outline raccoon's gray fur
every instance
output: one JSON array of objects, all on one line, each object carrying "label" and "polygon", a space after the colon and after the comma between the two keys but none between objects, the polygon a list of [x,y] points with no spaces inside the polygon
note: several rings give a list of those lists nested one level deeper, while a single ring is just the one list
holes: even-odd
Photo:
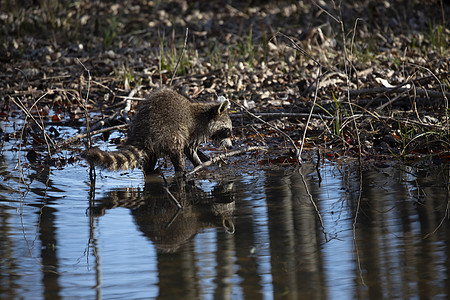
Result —
[{"label": "raccoon's gray fur", "polygon": [[185,154],[195,167],[203,162],[197,153],[197,147],[209,137],[221,146],[231,147],[232,124],[228,113],[229,101],[225,100],[221,103],[197,103],[192,101],[171,89],[163,88],[155,91],[141,104],[130,125],[126,143],[115,151],[108,152],[97,149],[92,149],[85,153],[84,157],[91,165],[113,170],[134,168],[138,166],[142,156],[144,160],[143,168],[145,173],[153,172],[158,157],[165,155],[170,157],[176,171],[185,171]]}]

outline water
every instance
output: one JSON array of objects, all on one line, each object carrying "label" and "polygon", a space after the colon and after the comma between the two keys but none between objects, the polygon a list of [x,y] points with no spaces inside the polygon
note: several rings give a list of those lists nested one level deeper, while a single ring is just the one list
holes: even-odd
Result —
[{"label": "water", "polygon": [[369,163],[361,169],[355,161],[322,162],[318,170],[308,162],[300,170],[289,166],[260,166],[246,157],[237,158],[236,164],[212,168],[190,181],[175,180],[167,169],[168,188],[185,209],[181,211],[170,201],[162,177],[154,176],[145,182],[140,170],[129,173],[97,172],[95,190],[91,188],[88,167],[78,162],[61,167],[45,167],[23,161],[21,170],[14,169],[19,155],[8,150],[18,145],[4,145],[0,163],[0,299],[56,299],[60,298],[105,299],[372,299],[422,298],[445,299],[450,296],[450,274],[448,214],[449,203],[449,170],[447,165],[427,165],[422,167],[393,164]]}]

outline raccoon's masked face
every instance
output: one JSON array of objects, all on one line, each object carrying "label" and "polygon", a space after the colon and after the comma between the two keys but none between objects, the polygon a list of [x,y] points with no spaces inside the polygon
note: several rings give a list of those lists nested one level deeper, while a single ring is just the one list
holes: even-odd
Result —
[{"label": "raccoon's masked face", "polygon": [[210,128],[212,133],[211,137],[214,142],[220,147],[231,148],[232,144],[231,140],[232,134],[232,125],[231,120],[227,111],[230,104],[229,99],[223,98],[224,99],[221,103],[216,109],[215,115],[211,121]]}]

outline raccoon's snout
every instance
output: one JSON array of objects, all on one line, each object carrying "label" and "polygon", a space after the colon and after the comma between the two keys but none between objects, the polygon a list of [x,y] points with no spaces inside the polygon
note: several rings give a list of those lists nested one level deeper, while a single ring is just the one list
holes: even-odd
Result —
[{"label": "raccoon's snout", "polygon": [[221,147],[230,148],[232,145],[231,139],[232,133],[231,129],[227,128],[225,128],[216,132],[212,137],[213,140]]},{"label": "raccoon's snout", "polygon": [[220,147],[230,148],[232,147],[232,143],[230,138],[225,138],[227,139],[222,139],[220,142]]}]

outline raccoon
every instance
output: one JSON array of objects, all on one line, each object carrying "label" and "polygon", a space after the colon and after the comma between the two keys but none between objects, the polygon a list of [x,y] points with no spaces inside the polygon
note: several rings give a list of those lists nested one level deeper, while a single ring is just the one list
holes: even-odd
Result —
[{"label": "raccoon", "polygon": [[185,154],[195,167],[208,158],[197,150],[198,146],[210,138],[220,146],[231,147],[232,125],[228,112],[230,101],[225,99],[222,103],[197,103],[171,89],[163,88],[155,91],[145,100],[141,104],[130,124],[126,142],[115,151],[102,151],[96,148],[90,150],[84,153],[83,157],[93,166],[97,166],[111,170],[128,169],[137,167],[143,156],[143,170],[145,174],[154,171],[157,159],[165,155],[169,156],[176,172],[185,172]]}]

